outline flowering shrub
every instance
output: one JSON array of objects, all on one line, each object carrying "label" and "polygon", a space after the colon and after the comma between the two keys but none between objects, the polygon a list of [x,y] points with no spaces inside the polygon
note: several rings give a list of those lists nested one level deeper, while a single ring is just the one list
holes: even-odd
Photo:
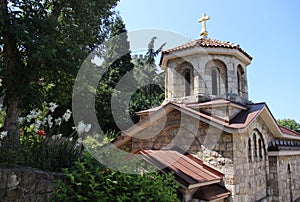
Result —
[{"label": "flowering shrub", "polygon": [[5,131],[0,134],[0,161],[2,165],[11,166],[29,166],[39,168],[44,170],[61,171],[61,168],[65,168],[70,167],[73,162],[81,155],[82,146],[82,140],[77,138],[77,133],[88,132],[92,125],[79,122],[77,127],[73,127],[73,132],[65,136],[59,133],[62,125],[70,120],[72,113],[69,109],[61,116],[63,117],[54,118],[53,114],[58,106],[56,103],[50,103],[44,106],[43,110],[38,109],[32,110],[28,115],[19,118],[20,127],[20,147],[16,149],[11,148],[10,144],[5,144],[5,140],[8,143],[9,135]]}]

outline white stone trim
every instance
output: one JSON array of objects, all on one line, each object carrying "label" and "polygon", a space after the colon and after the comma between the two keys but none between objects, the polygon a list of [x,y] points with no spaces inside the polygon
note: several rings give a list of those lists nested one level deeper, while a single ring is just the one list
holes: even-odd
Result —
[{"label": "white stone trim", "polygon": [[291,156],[300,155],[300,151],[270,151],[272,152],[268,152],[268,156]]}]

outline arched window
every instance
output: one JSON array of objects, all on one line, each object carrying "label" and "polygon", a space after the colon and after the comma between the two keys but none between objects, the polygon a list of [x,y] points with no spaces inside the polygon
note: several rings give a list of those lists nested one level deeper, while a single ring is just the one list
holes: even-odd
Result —
[{"label": "arched window", "polygon": [[227,71],[227,67],[223,61],[219,60],[211,60],[206,63],[205,68],[204,86],[199,86],[204,88],[202,92],[206,93],[213,96],[211,97],[221,96],[225,98],[227,96],[228,90]]},{"label": "arched window", "polygon": [[193,67],[190,63],[186,62],[183,63],[178,65],[175,70],[175,75],[173,79],[174,84],[176,84],[174,90],[174,97],[178,97],[178,98],[192,95],[193,94],[194,86],[193,88],[194,82],[194,72]]},{"label": "arched window", "polygon": [[191,83],[191,77],[190,70],[186,70],[184,74],[185,82],[185,96],[190,96],[191,94],[191,85],[190,87]]},{"label": "arched window", "polygon": [[257,142],[256,138],[256,134],[253,134],[254,150],[254,160],[258,159],[257,158],[257,143],[256,140]]},{"label": "arched window", "polygon": [[262,142],[260,138],[258,139],[259,151],[259,160],[262,160],[263,158],[263,153]]},{"label": "arched window", "polygon": [[212,95],[218,95],[219,87],[218,81],[219,79],[218,80],[219,75],[217,69],[212,69],[211,75],[212,89]]},{"label": "arched window", "polygon": [[251,146],[251,138],[249,138],[248,141],[248,161],[250,162],[252,160],[252,156],[251,151],[252,153]]},{"label": "arched window", "polygon": [[[248,151],[250,146],[251,149],[251,152],[250,152],[252,156],[252,160],[255,161],[259,160],[260,161],[265,160],[267,159],[266,154],[264,139],[261,133],[256,129],[255,129],[252,134],[252,135],[249,139],[250,142],[250,139],[254,142],[251,144],[248,143]],[[249,158],[249,153],[248,156]]]},{"label": "arched window", "polygon": [[241,65],[238,65],[237,72],[237,84],[238,90],[237,88],[238,92],[238,96],[239,95],[241,96],[243,93],[243,89],[242,82],[244,74],[244,72]]},{"label": "arched window", "polygon": [[288,178],[288,183],[290,195],[290,201],[293,201],[293,188],[292,175],[291,177],[292,174],[290,166],[290,164],[288,164],[288,170],[287,168]]}]

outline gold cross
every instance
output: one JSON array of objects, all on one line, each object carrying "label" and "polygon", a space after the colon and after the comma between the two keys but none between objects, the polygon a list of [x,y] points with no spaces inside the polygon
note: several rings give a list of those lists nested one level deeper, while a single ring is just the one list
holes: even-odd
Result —
[{"label": "gold cross", "polygon": [[209,36],[208,35],[208,33],[206,27],[206,20],[207,22],[210,18],[208,15],[207,17],[205,13],[203,13],[202,16],[198,21],[200,23],[202,23],[202,30],[200,36],[205,37]]}]

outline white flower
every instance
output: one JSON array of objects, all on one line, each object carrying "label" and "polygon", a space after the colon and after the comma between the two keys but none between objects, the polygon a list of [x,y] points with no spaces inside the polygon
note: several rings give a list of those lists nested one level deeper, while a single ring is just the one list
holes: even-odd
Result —
[{"label": "white flower", "polygon": [[91,127],[91,124],[87,124],[84,130],[85,133],[86,131],[86,133],[90,131]]},{"label": "white flower", "polygon": [[37,118],[39,114],[39,112],[35,110],[31,110],[33,111],[30,111],[30,116],[31,114],[32,118]]},{"label": "white flower", "polygon": [[59,126],[62,124],[62,119],[61,118],[57,118],[56,120],[55,118],[55,124]]},{"label": "white flower", "polygon": [[0,139],[2,140],[6,137],[8,136],[8,131],[2,131],[0,134]]},{"label": "white flower", "polygon": [[48,117],[44,117],[43,122],[42,120],[42,125],[45,125],[48,121]]},{"label": "white flower", "polygon": [[33,118],[31,114],[29,114],[26,116],[26,120],[29,124],[32,118]]},{"label": "white flower", "polygon": [[56,103],[52,102],[50,102],[49,105],[49,110],[53,113],[58,106]]},{"label": "white flower", "polygon": [[0,103],[0,111],[2,111],[3,104]]},{"label": "white flower", "polygon": [[37,120],[34,125],[34,130],[33,128],[34,132],[38,132],[39,129],[42,122],[39,120]]},{"label": "white flower", "polygon": [[70,140],[68,141],[73,141],[73,137],[72,137],[68,139]]},{"label": "white flower", "polygon": [[78,123],[78,126],[73,128],[74,129],[76,129],[79,134],[82,134],[83,132],[87,132],[85,133],[89,132],[89,131],[91,128],[91,124],[86,124],[82,121]]},{"label": "white flower", "polygon": [[23,123],[23,122],[25,118],[24,117],[20,117],[19,116],[18,121],[20,124]]},{"label": "white flower", "polygon": [[47,119],[48,125],[51,129],[53,125],[52,119],[54,118],[50,115],[48,115]]},{"label": "white flower", "polygon": [[80,139],[77,139],[77,141],[75,145],[77,147],[83,146],[82,145],[83,142],[82,138],[78,138]]},{"label": "white flower", "polygon": [[82,138],[78,138],[77,142],[78,144],[82,144],[83,141]]},{"label": "white flower", "polygon": [[58,140],[62,138],[62,134],[58,134],[60,135],[54,135],[50,138],[54,141],[55,140]]},{"label": "white flower", "polygon": [[79,122],[79,123],[77,127],[77,132],[80,134],[84,132],[86,126],[84,122],[83,121]]},{"label": "white flower", "polygon": [[64,113],[64,114],[62,118],[67,122],[70,118],[72,113],[69,109]]}]

